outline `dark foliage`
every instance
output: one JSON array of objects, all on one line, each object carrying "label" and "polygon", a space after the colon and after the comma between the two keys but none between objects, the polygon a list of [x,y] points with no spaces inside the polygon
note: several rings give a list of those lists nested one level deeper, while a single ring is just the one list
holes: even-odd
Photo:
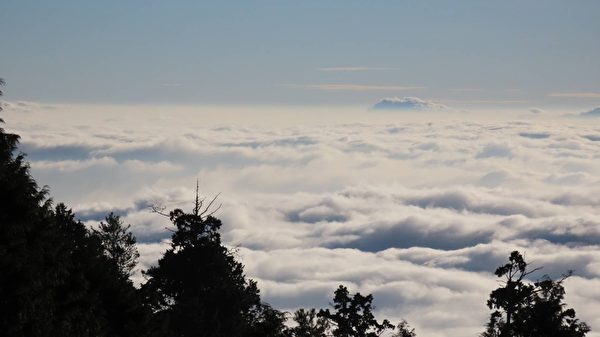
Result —
[{"label": "dark foliage", "polygon": [[326,337],[328,332],[330,328],[329,320],[327,318],[318,316],[317,312],[314,308],[309,310],[301,309],[297,310],[294,314],[293,319],[297,325],[290,329],[294,337]]},{"label": "dark foliage", "polygon": [[158,266],[149,269],[145,274],[149,279],[142,289],[148,303],[155,313],[157,330],[162,329],[166,335],[173,336],[234,337],[239,336],[279,336],[283,326],[284,315],[261,303],[258,289],[255,282],[245,278],[242,264],[236,261],[231,251],[222,245],[218,231],[221,226],[221,221],[209,215],[204,217],[206,210],[201,212],[198,200],[194,211],[188,214],[177,208],[168,215],[177,229],[172,236],[172,246],[158,262]]},{"label": "dark foliage", "polygon": [[518,251],[513,251],[510,256],[508,263],[498,268],[495,273],[497,276],[505,279],[504,285],[491,292],[488,302],[488,307],[493,310],[486,330],[481,336],[486,337],[583,337],[590,329],[584,322],[580,322],[575,316],[575,311],[571,308],[566,309],[563,301],[565,292],[562,283],[570,274],[566,275],[557,282],[546,276],[540,281],[530,282],[525,278],[541,268],[529,270],[529,265]]},{"label": "dark foliage", "polygon": [[262,304],[256,307],[255,307],[252,313],[249,327],[244,334],[245,337],[291,337],[290,332],[285,324],[286,320],[286,316],[284,312],[279,311],[266,304]]},{"label": "dark foliage", "polygon": [[359,293],[350,296],[348,289],[341,285],[335,292],[332,306],[336,310],[332,313],[328,309],[319,311],[319,316],[326,318],[333,324],[333,336],[338,337],[377,337],[383,332],[388,329],[393,329],[394,327],[387,319],[380,323],[376,320],[372,312],[373,308],[372,304],[373,296],[371,295],[364,296]]},{"label": "dark foliage", "polygon": [[396,325],[396,332],[391,336],[394,337],[416,337],[416,333],[414,328],[411,328],[407,321],[403,320]]},{"label": "dark foliage", "polygon": [[126,280],[128,279],[133,269],[135,268],[139,254],[136,247],[136,239],[129,230],[131,225],[125,226],[119,216],[111,213],[105,218],[106,222],[101,222],[97,229],[92,229],[93,233],[100,241],[104,249],[104,253],[112,262],[118,266],[119,270]]},{"label": "dark foliage", "polygon": [[53,209],[50,200],[46,196],[46,190],[39,188],[29,172],[29,168],[22,154],[16,153],[19,137],[0,128],[0,330],[4,336],[142,336],[146,320],[145,311],[132,284],[119,276],[118,267],[104,256],[101,242],[91,235],[84,225],[75,219],[71,211],[60,203]]}]

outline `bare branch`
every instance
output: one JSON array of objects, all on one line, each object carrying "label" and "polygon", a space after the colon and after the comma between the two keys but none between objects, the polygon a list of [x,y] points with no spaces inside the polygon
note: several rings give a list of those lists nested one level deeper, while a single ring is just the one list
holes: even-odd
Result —
[{"label": "bare branch", "polygon": [[[204,210],[199,215],[201,216],[208,212],[210,209],[210,208],[214,202],[220,195],[222,193],[218,193],[210,202]],[[208,216],[214,214],[214,211],[207,215]],[[218,210],[221,206],[221,205],[216,209]]]},{"label": "bare branch", "polygon": [[220,205],[214,210],[205,216],[204,218],[206,218],[212,215],[218,211],[222,206],[222,204],[218,204]]},{"label": "bare branch", "polygon": [[562,274],[561,278],[557,281],[555,281],[557,284],[561,284],[567,279],[573,275],[573,270],[569,270],[566,272],[568,273]]},{"label": "bare branch", "polygon": [[151,212],[167,217],[169,217],[171,216],[163,211],[167,208],[163,206],[153,205],[151,205],[147,207],[149,208]]},{"label": "bare branch", "polygon": [[542,269],[544,268],[542,267],[538,267],[528,271],[526,271],[519,276],[518,281],[518,282],[522,281],[525,277],[533,273]]}]

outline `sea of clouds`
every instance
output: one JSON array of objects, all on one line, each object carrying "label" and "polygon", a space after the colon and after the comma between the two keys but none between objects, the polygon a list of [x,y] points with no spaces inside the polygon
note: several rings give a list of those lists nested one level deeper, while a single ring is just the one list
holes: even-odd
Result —
[{"label": "sea of clouds", "polygon": [[[526,112],[536,117],[515,114],[496,118],[453,112],[449,119],[423,113],[418,119],[394,112],[383,115],[376,111],[316,113],[297,123],[301,111],[257,113],[243,112],[229,113],[209,108],[181,112],[167,107],[153,110],[117,108],[49,107],[23,103],[20,108],[14,104],[5,111],[6,128],[22,135],[21,150],[27,153],[35,179],[49,186],[54,200],[67,202],[90,227],[112,211],[122,216],[137,236],[142,256],[139,271],[153,265],[168,246],[169,220],[149,211],[150,205],[191,209],[197,178],[206,200],[219,193],[222,207],[216,215],[223,221],[223,238],[245,265],[248,276],[257,280],[264,299],[279,309],[292,310],[299,307],[326,307],[337,285],[346,284],[352,292],[373,293],[379,318],[406,319],[416,328],[419,336],[477,336],[490,313],[485,304],[490,291],[500,285],[492,273],[517,248],[533,266],[545,266],[541,272],[557,278],[572,268],[574,275],[566,281],[567,302],[596,332],[589,335],[600,337],[600,205],[600,120],[571,118]],[[144,280],[138,270],[136,282]]]}]

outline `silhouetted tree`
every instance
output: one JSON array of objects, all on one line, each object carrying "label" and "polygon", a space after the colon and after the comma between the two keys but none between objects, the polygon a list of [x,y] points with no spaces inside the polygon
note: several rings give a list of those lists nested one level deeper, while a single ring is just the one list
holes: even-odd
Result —
[{"label": "silhouetted tree", "polygon": [[394,337],[416,337],[416,333],[414,328],[411,328],[407,321],[403,320],[397,324],[396,327],[396,332],[391,336]]},{"label": "silhouetted tree", "polygon": [[562,283],[571,273],[564,276],[560,280],[555,281],[546,276],[541,281],[533,282],[527,281],[527,277],[541,268],[529,269],[529,265],[518,251],[513,251],[510,256],[508,263],[498,268],[495,272],[497,276],[505,279],[504,285],[491,292],[487,305],[490,309],[494,310],[491,315],[486,330],[481,336],[486,337],[583,337],[590,329],[584,322],[580,322],[575,316],[575,311],[570,308],[566,309],[563,301],[565,292]]},{"label": "silhouetted tree", "polygon": [[137,296],[133,285],[119,277],[117,266],[104,256],[100,241],[93,237],[82,223],[75,220],[72,212],[61,203],[53,209],[45,189],[39,187],[31,176],[23,154],[16,153],[19,137],[0,128],[0,330],[3,336],[29,336],[139,336],[144,334],[146,312]]},{"label": "silhouetted tree", "polygon": [[286,314],[273,308],[267,304],[262,304],[255,307],[252,311],[251,320],[249,326],[242,336],[247,337],[291,337],[291,333],[285,324],[286,320]]},{"label": "silhouetted tree", "polygon": [[106,222],[101,222],[97,229],[93,229],[94,235],[99,238],[104,249],[104,254],[118,266],[119,270],[124,277],[128,278],[135,267],[139,256],[136,245],[136,239],[129,230],[131,225],[124,226],[120,217],[111,212],[105,219]]},{"label": "silhouetted tree", "polygon": [[394,325],[390,324],[388,320],[383,320],[380,324],[375,318],[372,312],[373,308],[372,304],[373,296],[371,295],[364,296],[358,293],[350,297],[348,289],[341,285],[335,292],[332,306],[336,310],[332,314],[328,309],[319,311],[319,316],[329,319],[334,326],[333,332],[333,336],[338,337],[377,337],[387,329],[393,329]]},{"label": "silhouetted tree", "polygon": [[290,329],[291,332],[294,337],[326,337],[330,326],[328,319],[324,317],[319,317],[316,310],[314,308],[309,310],[301,309],[297,310],[294,314],[293,319],[297,325]]},{"label": "silhouetted tree", "polygon": [[237,337],[250,333],[258,312],[262,314],[273,314],[261,310],[259,292],[255,282],[245,278],[242,264],[236,261],[232,253],[222,245],[219,232],[221,221],[213,217],[208,210],[212,202],[202,210],[202,201],[197,198],[195,207],[192,213],[186,213],[179,209],[170,212],[169,217],[176,227],[170,248],[159,261],[157,266],[149,269],[145,274],[148,278],[142,289],[149,304],[155,313],[155,320],[169,336]]},{"label": "silhouetted tree", "polygon": [[62,245],[60,260],[53,263],[52,268],[60,269],[60,263],[67,263],[65,276],[61,279],[61,283],[56,291],[56,297],[54,301],[60,314],[57,320],[61,325],[61,330],[66,332],[67,336],[140,336],[146,333],[145,328],[150,312],[145,309],[141,300],[131,282],[121,276],[119,267],[115,262],[104,255],[104,248],[98,238],[91,234],[83,224],[75,219],[74,214],[62,204],[58,204],[49,225],[56,229],[62,238],[49,243],[55,245]]},{"label": "silhouetted tree", "polygon": [[60,277],[62,271],[53,271],[46,267],[45,261],[52,262],[54,250],[44,251],[45,242],[54,234],[39,224],[39,220],[49,218],[52,211],[44,189],[40,189],[30,175],[28,166],[25,162],[23,154],[16,152],[19,139],[18,135],[7,133],[0,127],[0,314],[0,331],[7,336],[23,336],[27,334],[40,337],[45,331],[49,331],[55,312],[49,309],[53,302],[53,294],[48,289],[57,283],[56,279]]}]

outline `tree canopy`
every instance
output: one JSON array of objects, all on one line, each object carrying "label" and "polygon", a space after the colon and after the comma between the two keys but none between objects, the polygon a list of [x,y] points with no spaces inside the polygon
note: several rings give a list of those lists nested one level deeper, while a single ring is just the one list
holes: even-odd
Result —
[{"label": "tree canopy", "polygon": [[92,229],[93,234],[99,239],[104,249],[104,253],[114,264],[118,266],[120,273],[127,279],[135,267],[139,256],[136,245],[136,240],[134,236],[129,230],[131,225],[124,226],[120,217],[111,212],[105,219],[106,223],[101,221],[97,229]]},{"label": "tree canopy", "polygon": [[571,308],[567,308],[563,301],[565,293],[563,285],[564,280],[571,274],[570,272],[557,281],[553,280],[546,276],[535,282],[528,281],[527,277],[542,268],[529,269],[529,265],[518,251],[513,251],[510,255],[508,263],[497,268],[494,275],[504,279],[503,285],[491,292],[487,305],[492,311],[486,330],[481,336],[486,337],[584,337],[590,330],[586,323],[579,321],[575,316],[575,311]]},{"label": "tree canopy", "polygon": [[59,203],[54,208],[45,188],[40,188],[30,174],[29,167],[22,153],[17,152],[19,137],[0,128],[0,314],[0,330],[4,336],[137,336],[144,335],[146,311],[138,298],[136,290],[129,281],[119,277],[118,266],[104,255],[102,244],[74,215],[66,206]]},{"label": "tree canopy", "polygon": [[318,314],[315,308],[309,310],[301,309],[297,310],[294,314],[293,319],[297,325],[291,329],[293,336],[298,337],[326,337],[329,330],[330,326],[329,320],[325,317],[317,315]]},{"label": "tree canopy", "polygon": [[333,336],[338,337],[377,337],[387,329],[392,329],[395,327],[387,320],[383,320],[381,323],[376,320],[372,311],[374,309],[372,304],[373,296],[371,295],[364,296],[359,293],[351,295],[345,286],[341,285],[335,292],[332,306],[335,311],[331,312],[327,309],[319,311],[319,316],[326,318],[334,325],[333,332]]},{"label": "tree canopy", "polygon": [[[255,281],[246,279],[242,264],[236,261],[232,252],[222,244],[219,232],[221,221],[207,214],[206,208],[202,211],[197,198],[196,206],[190,214],[178,209],[170,212],[168,216],[177,229],[172,236],[171,247],[158,262],[157,266],[150,268],[145,274],[148,279],[142,288],[148,303],[159,319],[161,325],[169,335],[186,336],[231,337],[252,335],[253,319],[263,320],[267,314],[277,318],[278,314],[261,304],[258,288]],[[260,328],[265,329],[264,323]]]}]

